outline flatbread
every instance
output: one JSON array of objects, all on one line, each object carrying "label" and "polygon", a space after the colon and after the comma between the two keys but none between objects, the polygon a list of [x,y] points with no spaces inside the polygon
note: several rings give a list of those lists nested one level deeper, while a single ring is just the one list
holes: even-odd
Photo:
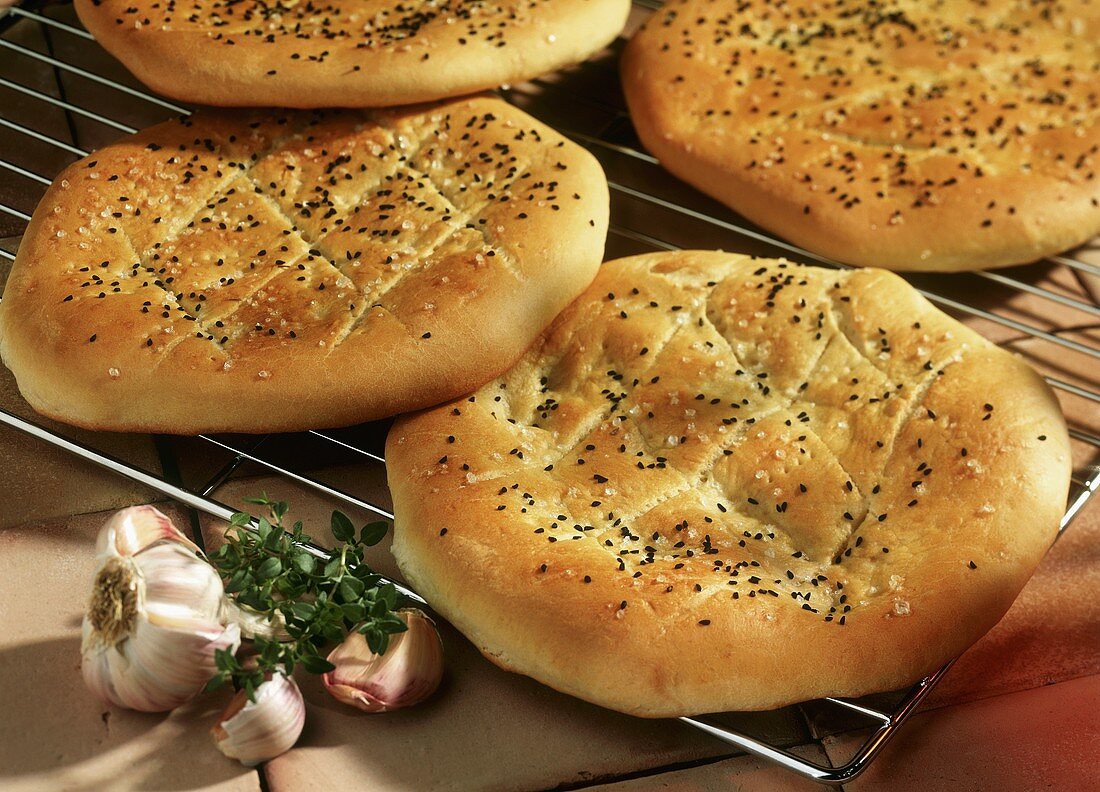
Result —
[{"label": "flatbread", "polygon": [[622,65],[623,85],[638,135],[668,170],[767,229],[815,253],[850,264],[904,270],[970,270],[1029,262],[1082,244],[1100,232],[1100,6],[1087,0],[1057,3],[892,0],[836,3],[711,0],[671,0],[652,16],[627,46]]},{"label": "flatbread", "polygon": [[407,580],[494,662],[585,700],[635,715],[661,717],[715,711],[764,709],[829,695],[856,696],[900,687],[936,669],[978,639],[1003,615],[1054,538],[1066,501],[1070,471],[1069,440],[1055,397],[1033,369],[932,307],[899,277],[881,270],[833,271],[713,251],[644,255],[605,264],[592,285],[510,371],[465,398],[398,420],[386,441],[387,467],[396,515],[394,553]]},{"label": "flatbread", "polygon": [[476,98],[390,112],[208,113],[165,123],[111,145],[64,170],[42,200],[22,241],[0,308],[0,352],[30,404],[43,414],[88,428],[176,433],[288,431],[351,424],[427,406],[469,392],[506,369],[568,303],[588,286],[601,260],[608,216],[608,189],[600,167],[587,152],[500,99]]},{"label": "flatbread", "polygon": [[312,0],[265,3],[258,0],[75,0],[77,12],[90,33],[142,81],[164,95],[184,101],[221,106],[379,107],[437,100],[526,80],[580,61],[609,44],[623,28],[630,6],[629,0],[433,0],[411,3],[378,0]]}]

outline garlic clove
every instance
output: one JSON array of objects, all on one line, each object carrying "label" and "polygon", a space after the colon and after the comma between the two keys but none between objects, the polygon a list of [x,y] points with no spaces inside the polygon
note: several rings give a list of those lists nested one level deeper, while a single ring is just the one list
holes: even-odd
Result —
[{"label": "garlic clove", "polygon": [[255,701],[249,701],[244,690],[236,694],[211,731],[218,749],[225,755],[251,767],[280,755],[290,749],[300,736],[305,720],[305,708],[303,698],[295,681],[282,674],[275,674],[255,690]]},{"label": "garlic clove", "polygon": [[179,543],[196,553],[200,552],[199,548],[176,527],[170,518],[152,506],[145,505],[126,508],[114,514],[98,533],[96,544],[96,557],[107,555],[133,556],[159,541],[171,541]]},{"label": "garlic clove", "polygon": [[[220,649],[235,651],[240,643],[239,629],[235,624],[226,627],[197,618],[189,623],[179,618],[170,628],[139,618],[129,638],[114,646],[98,644],[84,653],[81,666],[86,685],[104,700],[114,705],[145,712],[161,712],[174,709],[192,699],[216,673],[215,652]],[[86,624],[84,636],[87,640],[89,628]]]},{"label": "garlic clove", "polygon": [[262,638],[268,640],[283,642],[293,640],[286,628],[286,622],[281,613],[276,612],[273,619],[268,619],[266,615],[238,603],[231,599],[227,599],[226,608],[226,616],[229,621],[238,625],[240,629],[242,638],[249,639]]},{"label": "garlic clove", "polygon": [[133,556],[107,554],[102,558],[93,584],[93,593],[83,622],[82,671],[87,686],[105,702],[142,711],[163,711],[173,709],[193,697],[216,672],[215,652],[219,649],[236,650],[240,642],[239,628],[223,621],[224,590],[215,570],[181,543],[167,542],[152,545]]},{"label": "garlic clove", "polygon": [[181,544],[165,543],[145,549],[136,558],[141,570],[144,583],[146,612],[151,615],[155,614],[167,623],[177,614],[186,620],[198,616],[213,621],[223,619],[227,606],[223,583],[215,569]]},{"label": "garlic clove", "polygon": [[435,624],[426,614],[416,609],[404,609],[397,612],[405,618],[408,629],[391,637],[386,654],[379,656],[371,652],[363,635],[353,631],[327,658],[336,668],[322,675],[324,686],[331,695],[340,701],[368,712],[384,712],[411,706],[429,697],[441,682],[444,662],[442,642]]}]

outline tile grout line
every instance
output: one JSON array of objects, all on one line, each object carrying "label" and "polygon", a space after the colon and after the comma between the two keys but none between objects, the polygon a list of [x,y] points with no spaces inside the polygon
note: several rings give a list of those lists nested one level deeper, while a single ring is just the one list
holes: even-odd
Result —
[{"label": "tile grout line", "polygon": [[258,765],[251,769],[256,773],[259,791],[261,792],[272,792],[272,788],[266,773],[266,762]]},{"label": "tile grout line", "polygon": [[[73,145],[81,148],[75,123],[74,114],[66,107],[63,114],[70,141]],[[47,24],[39,22],[47,48],[47,53],[54,58],[58,58],[54,42],[53,31]],[[56,89],[58,98],[63,101],[67,101],[67,94],[60,68],[56,66],[51,66],[54,78],[54,85]]]},{"label": "tile grout line", "polygon": [[545,788],[542,792],[568,792],[641,779],[707,766],[731,759],[749,756],[746,752],[735,752],[679,762],[642,769],[618,775],[613,774],[597,776],[572,782],[563,782],[553,787]]}]

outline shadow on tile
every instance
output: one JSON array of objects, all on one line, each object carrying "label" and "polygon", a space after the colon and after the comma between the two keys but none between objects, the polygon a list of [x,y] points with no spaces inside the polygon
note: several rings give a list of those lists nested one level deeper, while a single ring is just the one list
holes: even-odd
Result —
[{"label": "shadow on tile", "polygon": [[73,790],[94,790],[119,787],[170,790],[222,787],[247,790],[249,772],[218,754],[206,732],[210,723],[227,703],[228,694],[206,696],[170,714],[149,714],[118,710],[98,702],[85,690],[79,673],[80,637],[70,636],[0,649],[0,697],[4,702],[4,716],[0,731],[0,785],[7,789],[63,788]]}]

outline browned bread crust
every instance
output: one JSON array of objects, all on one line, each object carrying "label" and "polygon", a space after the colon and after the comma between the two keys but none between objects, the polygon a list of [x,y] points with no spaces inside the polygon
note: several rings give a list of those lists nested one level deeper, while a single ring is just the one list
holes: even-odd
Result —
[{"label": "browned bread crust", "polygon": [[0,352],[32,407],[53,418],[95,429],[180,433],[282,431],[350,424],[427,406],[468,392],[505,370],[568,303],[590,283],[601,260],[608,215],[608,189],[599,165],[587,152],[501,100],[475,98],[390,112],[212,113],[162,124],[104,148],[63,171],[43,198],[26,232],[0,304]]},{"label": "browned bread crust", "polygon": [[160,93],[180,100],[220,106],[379,107],[437,100],[526,80],[584,59],[613,40],[625,25],[630,0],[429,0],[425,3],[400,3],[389,0],[307,0],[295,3],[261,3],[256,0],[192,0],[182,3],[153,0],[75,0],[77,12],[88,30],[141,80]]},{"label": "browned bread crust", "polygon": [[886,3],[747,0],[670,0],[627,46],[622,66],[624,89],[640,138],[670,171],[762,226],[816,253],[851,264],[907,270],[968,270],[1027,262],[1082,244],[1100,231],[1100,4],[1084,0],[1061,3],[895,0]]},{"label": "browned bread crust", "polygon": [[1056,534],[1069,485],[1069,440],[1056,399],[1033,369],[932,307],[900,278],[882,270],[830,271],[712,251],[638,256],[605,264],[593,284],[510,371],[468,397],[397,421],[387,441],[387,467],[396,515],[394,554],[411,583],[495,663],[597,704],[645,717],[766,708],[827,695],[855,696],[900,687],[960,653],[1000,619]]}]

